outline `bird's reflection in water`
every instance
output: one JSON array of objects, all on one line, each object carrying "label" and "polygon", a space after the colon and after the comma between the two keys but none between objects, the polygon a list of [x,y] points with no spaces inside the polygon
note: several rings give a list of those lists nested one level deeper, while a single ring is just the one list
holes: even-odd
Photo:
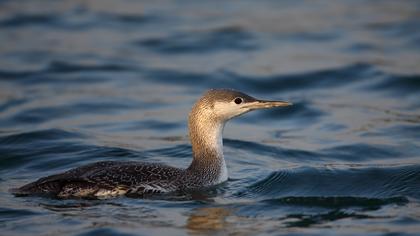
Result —
[{"label": "bird's reflection in water", "polygon": [[231,210],[218,207],[214,207],[210,208],[199,208],[194,211],[190,216],[187,221],[186,228],[188,229],[189,233],[195,235],[195,234],[210,233],[221,233],[225,232],[228,228],[229,224],[226,220],[227,217],[231,215]]}]

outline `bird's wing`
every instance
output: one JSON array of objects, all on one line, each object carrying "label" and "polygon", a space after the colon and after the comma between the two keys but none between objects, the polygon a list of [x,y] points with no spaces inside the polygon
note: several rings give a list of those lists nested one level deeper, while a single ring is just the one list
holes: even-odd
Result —
[{"label": "bird's wing", "polygon": [[167,166],[159,164],[153,164],[137,162],[119,162],[107,161],[105,162],[98,162],[75,168],[62,173],[49,176],[40,179],[36,181],[23,186],[18,189],[12,189],[11,192],[17,195],[23,195],[37,193],[56,193],[60,192],[63,186],[75,183],[92,186],[96,186],[97,188],[114,189],[119,186],[129,189],[155,181],[164,181],[174,179],[180,174],[182,170],[177,168]]},{"label": "bird's wing", "polygon": [[145,183],[168,181],[176,179],[183,170],[176,168],[163,165],[159,164],[155,164],[132,162],[109,166],[99,170],[87,172],[81,176],[81,177],[87,181],[106,186],[125,186],[129,187],[138,186]]}]

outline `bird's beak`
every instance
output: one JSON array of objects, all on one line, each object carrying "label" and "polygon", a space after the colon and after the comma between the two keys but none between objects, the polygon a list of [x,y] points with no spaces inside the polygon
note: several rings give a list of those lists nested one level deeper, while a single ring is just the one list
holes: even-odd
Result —
[{"label": "bird's beak", "polygon": [[260,100],[256,100],[256,101],[248,103],[243,107],[251,110],[258,109],[262,109],[276,107],[281,107],[294,105],[292,103],[285,101],[272,101]]}]

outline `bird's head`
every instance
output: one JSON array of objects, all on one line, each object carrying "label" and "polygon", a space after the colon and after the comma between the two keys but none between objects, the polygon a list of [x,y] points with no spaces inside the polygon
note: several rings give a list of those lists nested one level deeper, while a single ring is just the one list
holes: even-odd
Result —
[{"label": "bird's head", "polygon": [[204,115],[220,121],[226,121],[230,119],[253,110],[270,108],[275,107],[280,107],[293,105],[289,102],[283,101],[273,101],[263,100],[257,99],[241,92],[229,89],[213,89],[204,93],[204,95],[198,100],[193,109],[199,110],[200,115]]}]

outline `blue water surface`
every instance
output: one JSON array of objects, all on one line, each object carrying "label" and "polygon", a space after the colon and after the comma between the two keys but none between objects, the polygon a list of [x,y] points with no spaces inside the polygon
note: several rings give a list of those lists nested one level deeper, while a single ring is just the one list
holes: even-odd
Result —
[{"label": "blue water surface", "polygon": [[[89,1],[10,1],[0,1],[0,235],[288,235],[419,235],[420,229],[420,1],[184,1],[93,0]],[[228,122],[224,134],[224,150],[230,177],[227,182],[213,189],[184,195],[154,199],[141,199],[122,197],[103,200],[64,200],[34,197],[15,197],[7,191],[44,176],[97,161],[126,160],[160,162],[179,167],[187,167],[191,160],[191,147],[187,134],[187,115],[195,100],[208,88],[235,88],[259,98],[288,100],[294,103],[292,107],[254,112]]]}]

